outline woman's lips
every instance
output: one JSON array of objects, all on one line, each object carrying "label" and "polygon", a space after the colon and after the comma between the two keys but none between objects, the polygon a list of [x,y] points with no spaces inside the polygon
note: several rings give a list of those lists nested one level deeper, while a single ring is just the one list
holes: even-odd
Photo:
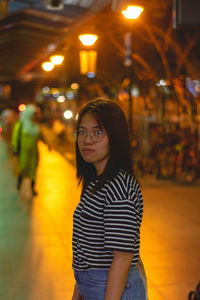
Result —
[{"label": "woman's lips", "polygon": [[94,152],[94,150],[89,148],[83,148],[82,150],[83,154],[90,154]]}]

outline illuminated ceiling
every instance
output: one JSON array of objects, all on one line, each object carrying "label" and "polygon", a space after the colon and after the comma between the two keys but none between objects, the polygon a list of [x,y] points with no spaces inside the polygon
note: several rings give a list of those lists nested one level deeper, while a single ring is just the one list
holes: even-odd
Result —
[{"label": "illuminated ceiling", "polygon": [[0,82],[6,82],[16,80],[21,80],[26,74],[30,73],[37,64],[44,58],[55,51],[63,40],[74,27],[81,26],[85,20],[99,11],[109,4],[110,0],[25,0],[21,0],[13,1],[9,0],[8,3],[7,15],[0,20]]}]

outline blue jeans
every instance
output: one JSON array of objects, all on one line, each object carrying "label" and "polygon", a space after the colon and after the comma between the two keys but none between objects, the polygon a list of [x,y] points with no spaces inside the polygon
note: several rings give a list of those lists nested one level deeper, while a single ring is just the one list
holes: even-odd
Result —
[{"label": "blue jeans", "polygon": [[[84,300],[104,300],[105,296],[107,280],[108,276],[109,270],[96,270],[80,271],[74,270],[74,274],[79,291],[84,298]],[[130,269],[125,287],[122,295],[121,300],[146,300],[146,291],[144,282],[142,277],[137,267],[133,265]]]}]

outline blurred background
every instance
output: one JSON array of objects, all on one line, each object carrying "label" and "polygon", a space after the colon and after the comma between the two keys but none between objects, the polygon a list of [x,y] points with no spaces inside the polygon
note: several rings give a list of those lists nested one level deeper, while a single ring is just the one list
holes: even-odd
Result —
[{"label": "blurred background", "polygon": [[[128,119],[136,169],[139,174],[143,176],[147,173],[152,173],[159,178],[170,177],[192,181],[199,176],[200,126],[200,56],[199,52],[200,40],[200,20],[198,12],[200,4],[197,0],[193,0],[190,5],[184,0],[145,1],[95,0],[1,0],[0,9],[0,103],[1,125],[0,131],[9,139],[11,127],[20,110],[24,110],[26,103],[35,103],[41,107],[42,113],[42,121],[53,129],[58,136],[64,130],[71,137],[71,130],[77,111],[82,104],[98,96],[106,97],[117,100],[125,112]],[[129,5],[136,5],[142,7],[142,13],[136,17],[129,18],[121,13]],[[83,45],[79,38],[81,34],[92,34],[96,36],[96,40],[93,45]]]}]

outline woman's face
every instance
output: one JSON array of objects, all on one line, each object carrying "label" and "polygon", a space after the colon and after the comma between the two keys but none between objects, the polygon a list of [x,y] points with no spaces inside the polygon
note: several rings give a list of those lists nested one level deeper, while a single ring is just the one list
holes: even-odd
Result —
[{"label": "woman's face", "polygon": [[79,132],[78,145],[81,155],[85,161],[89,163],[93,163],[95,166],[97,171],[97,175],[101,174],[104,170],[107,162],[109,158],[109,139],[107,134],[104,129],[101,129],[98,124],[94,117],[93,117],[91,113],[86,113],[82,118],[80,123]]}]

